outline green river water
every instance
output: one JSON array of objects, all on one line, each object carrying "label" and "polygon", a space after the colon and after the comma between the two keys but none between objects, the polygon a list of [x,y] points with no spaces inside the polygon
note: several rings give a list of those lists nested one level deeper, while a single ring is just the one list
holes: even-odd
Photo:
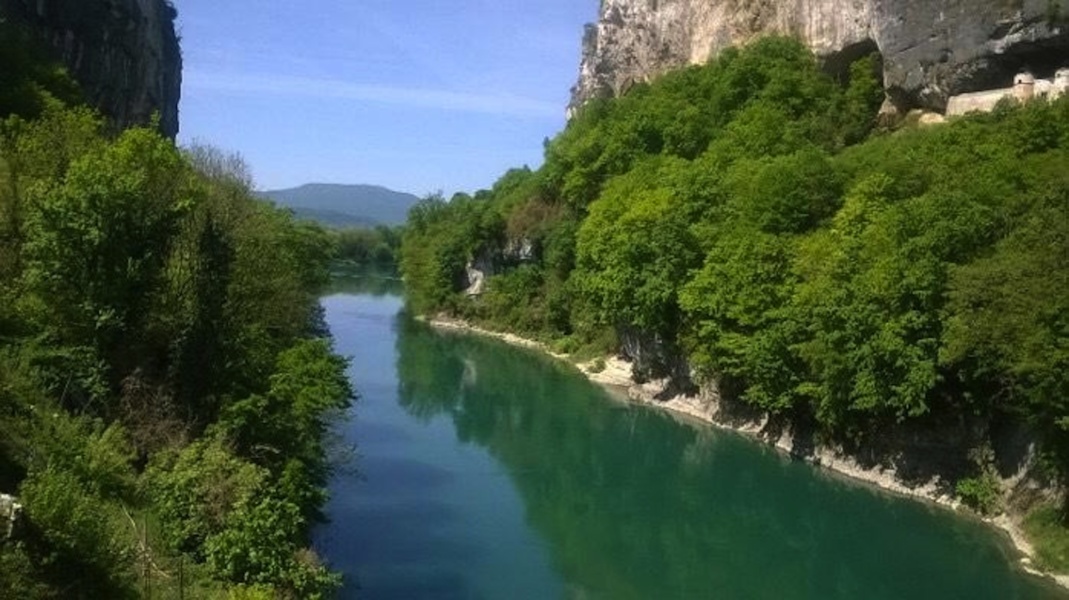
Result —
[{"label": "green river water", "polygon": [[361,397],[339,432],[360,454],[353,466],[336,474],[327,511],[331,522],[319,529],[316,545],[329,562],[347,576],[342,596],[369,599],[661,599],[690,598],[749,599],[1016,599],[1065,598],[1059,590],[1014,568],[1015,554],[999,533],[973,520],[838,478],[736,434],[684,424],[656,410],[622,404],[563,364],[492,340],[438,333],[403,316],[395,287],[381,282],[369,288],[351,285],[322,300],[339,351],[353,358],[350,374]]}]

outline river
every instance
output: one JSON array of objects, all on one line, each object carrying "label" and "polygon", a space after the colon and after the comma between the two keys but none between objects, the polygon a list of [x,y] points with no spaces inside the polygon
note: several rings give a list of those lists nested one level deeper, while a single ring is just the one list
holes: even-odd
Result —
[{"label": "river", "polygon": [[347,579],[341,598],[385,599],[673,599],[678,598],[777,599],[1020,599],[1065,598],[1061,591],[1014,568],[1014,552],[998,532],[974,520],[926,504],[890,495],[801,463],[740,435],[683,423],[661,411],[622,404],[563,364],[497,341],[437,332],[402,315],[396,288],[382,283],[371,287],[349,284],[322,300],[338,351],[353,358],[349,374],[361,397],[339,431],[344,440],[357,445],[355,468],[341,469],[333,479],[327,513],[331,521],[317,531],[316,547]]}]

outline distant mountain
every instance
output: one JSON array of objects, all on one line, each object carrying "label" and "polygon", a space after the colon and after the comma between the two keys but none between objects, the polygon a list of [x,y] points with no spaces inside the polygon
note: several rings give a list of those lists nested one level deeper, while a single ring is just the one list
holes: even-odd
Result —
[{"label": "distant mountain", "polygon": [[316,221],[329,227],[343,227],[384,225],[393,226],[403,224],[410,208],[420,200],[417,196],[391,190],[380,186],[364,185],[308,184],[296,188],[261,192],[260,196],[273,201],[278,205],[291,208],[298,217]]}]

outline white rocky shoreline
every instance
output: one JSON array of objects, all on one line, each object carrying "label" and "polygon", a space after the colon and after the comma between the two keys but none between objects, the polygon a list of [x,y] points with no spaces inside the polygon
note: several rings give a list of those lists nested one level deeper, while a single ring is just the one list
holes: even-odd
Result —
[{"label": "white rocky shoreline", "polygon": [[631,363],[614,356],[576,364],[567,354],[554,352],[545,344],[510,333],[490,330],[459,320],[443,316],[431,318],[418,317],[435,329],[495,338],[511,345],[535,350],[576,367],[589,380],[634,403],[652,407],[696,421],[702,425],[736,432],[773,446],[780,451],[856,481],[867,483],[889,492],[927,502],[958,512],[965,512],[1004,532],[1020,554],[1019,566],[1026,572],[1049,580],[1069,590],[1069,574],[1057,574],[1041,570],[1034,561],[1035,550],[1021,529],[1019,519],[1006,513],[993,517],[981,517],[970,511],[954,496],[940,491],[938,478],[913,487],[903,483],[893,468],[867,468],[852,457],[836,449],[822,446],[813,449],[811,453],[801,457],[793,451],[790,435],[786,433],[773,440],[761,434],[767,421],[763,419],[729,422],[722,418],[719,403],[714,399],[680,394],[667,399],[657,399],[664,388],[664,382],[634,383],[631,378]]}]

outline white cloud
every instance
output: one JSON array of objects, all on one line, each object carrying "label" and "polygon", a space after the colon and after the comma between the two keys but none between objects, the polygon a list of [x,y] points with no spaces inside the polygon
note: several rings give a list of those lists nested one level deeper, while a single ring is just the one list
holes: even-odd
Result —
[{"label": "white cloud", "polygon": [[325,99],[338,99],[450,111],[469,112],[522,117],[559,117],[564,109],[551,102],[505,94],[486,94],[353,83],[341,80],[277,75],[247,75],[188,71],[183,76],[183,89],[188,90],[199,90],[238,94],[268,94],[282,96],[296,96]]}]

